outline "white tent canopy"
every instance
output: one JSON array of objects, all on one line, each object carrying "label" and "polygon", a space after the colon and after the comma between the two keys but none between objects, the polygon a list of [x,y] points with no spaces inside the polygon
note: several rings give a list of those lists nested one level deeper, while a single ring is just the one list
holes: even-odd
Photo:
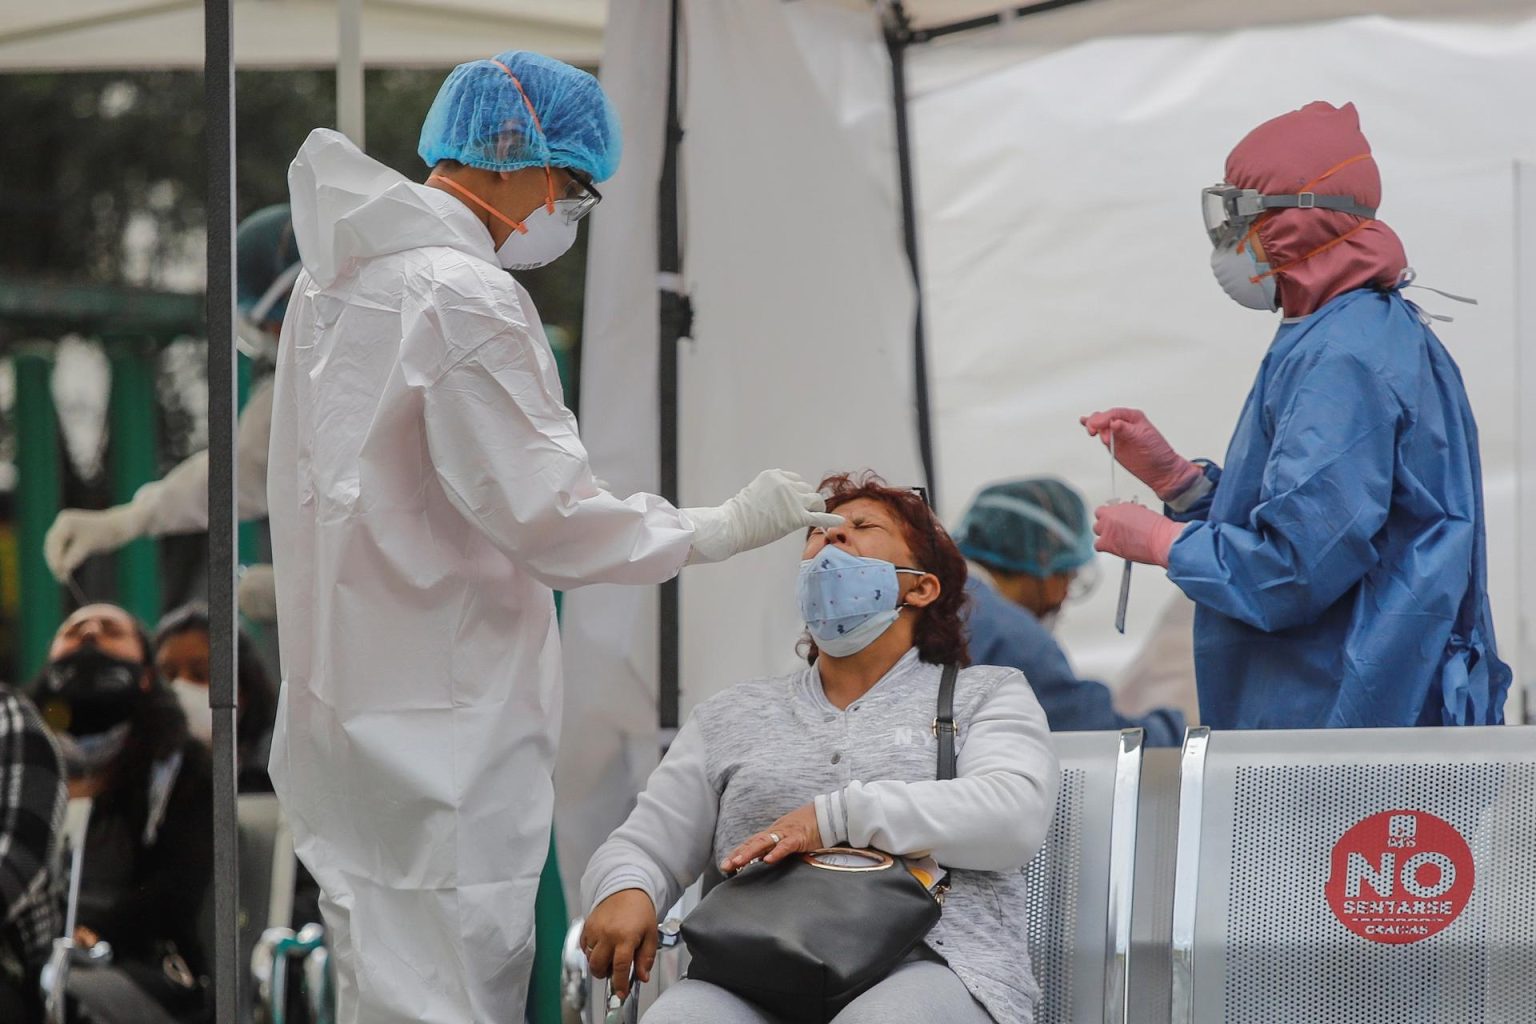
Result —
[{"label": "white tent canopy", "polygon": [[[1516,329],[1517,162],[1536,162],[1536,126],[1525,109],[1536,88],[1536,4],[1297,3],[1253,29],[1251,4],[1094,1],[910,47],[905,53],[940,512],[952,523],[976,489],[992,479],[1038,473],[1061,475],[1095,502],[1109,497],[1108,460],[1075,424],[1079,414],[1118,403],[1148,408],[1182,450],[1219,459],[1274,323],[1229,302],[1210,279],[1194,194],[1219,176],[1227,150],[1256,123],[1314,99],[1355,102],[1384,173],[1383,217],[1401,233],[1423,282],[1480,298],[1479,307],[1452,307],[1428,293],[1423,305],[1458,318],[1439,332],[1463,368],[1483,433],[1495,610],[1503,656],[1517,661],[1517,487],[1536,478],[1530,447],[1521,450]],[[699,316],[680,352],[681,504],[716,503],[767,464],[808,474],[873,466],[897,484],[919,483],[912,348],[912,277],[903,252],[889,57],[879,22],[867,5],[830,0],[683,0],[681,193],[684,286]],[[598,472],[622,491],[657,484],[656,204],[666,90],[668,2],[613,6],[603,73],[626,126],[627,159],[595,228],[583,366],[584,435]],[[558,786],[563,875],[573,883],[592,847],[624,812],[657,753],[655,594],[597,586],[572,593],[567,606],[568,730]],[[796,540],[682,576],[682,688],[684,711],[734,681],[794,666]],[[1111,631],[1112,586],[1067,611],[1061,635],[1083,674],[1116,682],[1176,592],[1156,570],[1136,574],[1128,638]],[[919,28],[976,13],[969,3],[908,4]]]},{"label": "white tent canopy", "polygon": [[[602,51],[608,0],[363,0],[363,62],[370,66],[444,66],[512,47],[536,50],[580,65],[596,65]],[[145,67],[186,68],[202,66],[202,0],[72,0],[65,4],[41,4],[27,0],[0,0],[0,71]],[[1405,18],[1519,18],[1531,8],[1527,0],[1467,0],[1453,5],[1441,0],[1306,0],[1262,7],[1221,0],[1092,0],[1024,18],[1031,47],[1058,48],[1102,36],[1220,31],[1366,14]],[[240,67],[290,68],[330,66],[338,59],[338,0],[234,0],[236,60]],[[925,31],[1017,9],[991,0],[910,0],[904,5],[916,30]],[[993,32],[990,39],[969,35],[963,44],[971,49],[1007,41],[1007,34]],[[871,0],[820,0],[825,5],[867,12]],[[643,10],[665,8],[665,0],[631,0]],[[623,47],[627,41],[615,36],[608,45]]]},{"label": "white tent canopy", "polygon": [[[449,66],[509,48],[530,49],[582,65],[595,65],[601,52],[606,0],[362,0],[362,61],[369,66]],[[0,0],[0,71],[142,68],[201,68],[203,61],[203,6],[201,0],[71,0],[63,4],[38,3],[33,0]],[[234,0],[236,64],[242,68],[330,67],[338,62],[338,0]]]}]

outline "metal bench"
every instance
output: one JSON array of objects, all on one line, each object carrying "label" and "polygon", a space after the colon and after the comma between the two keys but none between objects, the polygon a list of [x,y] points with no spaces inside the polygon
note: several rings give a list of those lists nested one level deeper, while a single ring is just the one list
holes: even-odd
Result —
[{"label": "metal bench", "polygon": [[1422,1021],[1507,1022],[1532,1020],[1536,1009],[1536,728],[1494,728],[1231,732],[1189,731],[1182,754],[1172,945],[1174,1023],[1405,1024]]}]

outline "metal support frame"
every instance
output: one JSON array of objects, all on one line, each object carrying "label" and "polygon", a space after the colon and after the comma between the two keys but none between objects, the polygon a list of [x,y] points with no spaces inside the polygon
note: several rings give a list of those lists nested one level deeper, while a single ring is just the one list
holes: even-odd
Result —
[{"label": "metal support frame", "polygon": [[1181,757],[1171,954],[1172,972],[1172,1022],[1177,1024],[1194,1021],[1194,939],[1196,920],[1204,786],[1205,757],[1210,735],[1209,727],[1197,727],[1187,730]]},{"label": "metal support frame", "polygon": [[1131,930],[1144,731],[1138,727],[1120,732],[1112,806],[1106,932],[1107,952],[1104,982],[1104,1024],[1124,1024],[1129,1015]]},{"label": "metal support frame", "polygon": [[993,13],[939,26],[914,30],[910,42],[925,43],[954,34],[1003,25],[1022,17],[1042,14],[1083,3],[1089,0],[1040,0],[1034,3],[1011,6]]},{"label": "metal support frame", "polygon": [[360,150],[365,148],[364,68],[361,50],[362,0],[338,0],[338,51],[336,71],[337,126]]},{"label": "metal support frame", "polygon": [[43,555],[43,537],[60,509],[60,460],[59,431],[51,391],[52,358],[48,347],[41,345],[21,347],[14,355],[17,486],[17,548],[20,584],[18,678],[31,678],[43,664],[62,613],[62,591],[47,566]]},{"label": "metal support frame", "polygon": [[[1515,403],[1517,423],[1517,467],[1536,467],[1536,411],[1531,402],[1536,392],[1536,295],[1529,286],[1531,273],[1536,273],[1536,163],[1516,161],[1513,168],[1514,215],[1515,374]],[[1524,722],[1536,725],[1536,469],[1517,469],[1517,634],[1516,687],[1521,688],[1524,700]]]},{"label": "metal support frame", "polygon": [[882,9],[886,41],[891,67],[894,125],[899,177],[904,244],[914,287],[913,349],[914,397],[919,453],[930,506],[937,508],[937,481],[927,363],[924,304],[915,195],[915,179],[911,153],[911,137],[905,68],[905,51],[914,39],[908,18],[900,0],[893,0]]},{"label": "metal support frame", "polygon": [[[111,370],[109,403],[108,462],[113,504],[128,503],[140,486],[157,478],[156,443],[156,411],[154,347],[150,339],[118,339],[116,344],[107,345]],[[153,623],[162,612],[158,542],[154,537],[139,537],[116,552],[117,591],[121,604],[144,622]]]},{"label": "metal support frame", "polygon": [[[679,84],[681,0],[670,0],[668,86],[663,164],[658,187],[658,230],[659,346],[658,350],[659,494],[675,504],[680,504],[678,461],[678,423],[679,417],[678,346],[691,332],[691,306],[683,291],[680,216],[679,151],[683,133],[680,116]],[[660,586],[658,617],[658,723],[663,736],[669,736],[680,725],[680,583],[676,577]]]},{"label": "metal support frame", "polygon": [[208,599],[210,623],[210,699],[213,711],[214,941],[213,951],[215,1019],[224,1023],[238,1020],[239,937],[238,932],[238,842],[235,743],[237,628],[235,603],[236,529],[234,434],[236,403],[234,253],[235,206],[233,0],[204,0],[205,40],[205,134],[207,141],[207,292],[209,468],[208,503]]}]

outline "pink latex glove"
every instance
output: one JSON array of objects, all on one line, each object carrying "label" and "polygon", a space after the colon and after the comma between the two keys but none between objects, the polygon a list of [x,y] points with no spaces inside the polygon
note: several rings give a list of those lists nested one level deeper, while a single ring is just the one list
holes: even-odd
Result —
[{"label": "pink latex glove", "polygon": [[1188,524],[1176,522],[1155,511],[1132,502],[1101,505],[1095,512],[1094,532],[1097,537],[1094,549],[1138,562],[1168,567],[1170,548]]},{"label": "pink latex glove", "polygon": [[1148,420],[1141,410],[1117,407],[1080,418],[1089,435],[1098,437],[1107,449],[1113,431],[1116,460],[1132,474],[1149,486],[1162,501],[1175,499],[1194,482],[1201,472],[1198,466],[1176,453],[1162,435]]}]

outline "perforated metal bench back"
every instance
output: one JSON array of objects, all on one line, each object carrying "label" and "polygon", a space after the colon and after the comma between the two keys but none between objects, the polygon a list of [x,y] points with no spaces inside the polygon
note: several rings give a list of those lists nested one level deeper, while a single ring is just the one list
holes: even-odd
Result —
[{"label": "perforated metal bench back", "polygon": [[1028,938],[1032,967],[1043,996],[1036,1010],[1036,1024],[1101,1024],[1104,1020],[1104,973],[1109,952],[1106,935],[1111,817],[1119,742],[1119,733],[1061,733],[1053,735],[1062,764],[1062,783],[1054,818],[1044,846],[1028,867]]},{"label": "perforated metal bench back", "polygon": [[[1212,733],[1206,757],[1194,939],[1192,1020],[1242,1024],[1406,1024],[1433,1021],[1509,1023],[1536,1020],[1536,728],[1466,730],[1355,730],[1326,733]],[[1461,867],[1415,838],[1419,822],[1436,825],[1426,814],[1447,822],[1466,842],[1474,883],[1450,924],[1442,892]],[[1383,813],[1390,822],[1389,849],[1373,847],[1350,858],[1352,827]],[[1451,874],[1404,872],[1415,856],[1450,865]],[[1324,889],[1342,864],[1353,868],[1342,892],[1336,879],[1333,903]],[[1362,897],[1370,902],[1344,903],[1342,895]]]}]

